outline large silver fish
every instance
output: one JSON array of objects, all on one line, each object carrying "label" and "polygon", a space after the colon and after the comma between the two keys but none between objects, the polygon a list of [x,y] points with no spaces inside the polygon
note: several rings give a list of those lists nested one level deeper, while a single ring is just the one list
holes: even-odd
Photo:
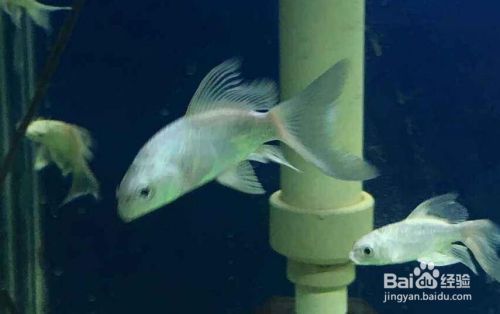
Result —
[{"label": "large silver fish", "polygon": [[304,158],[314,164],[326,174],[344,180],[364,180],[376,177],[377,171],[362,159],[351,154],[339,151],[330,145],[335,101],[342,91],[348,70],[348,62],[343,60],[334,65],[294,98],[276,105],[278,96],[274,83],[266,80],[243,83],[239,73],[240,61],[231,59],[214,68],[202,81],[190,103],[185,116],[169,124],[153,136],[141,149],[125,175],[117,191],[119,214],[123,220],[130,221],[171,202],[186,193],[214,179],[224,185],[246,193],[259,194],[264,192],[248,160],[263,162],[272,161],[292,167],[285,159],[279,147],[264,143],[276,140],[284,142]]},{"label": "large silver fish", "polygon": [[500,245],[500,228],[490,221],[485,219],[481,220],[466,221],[468,217],[467,210],[456,201],[457,195],[453,194],[446,194],[428,200],[420,204],[405,220],[382,227],[369,233],[356,242],[353,249],[350,253],[350,260],[359,265],[381,265],[403,263],[417,260],[426,263],[432,263],[437,266],[441,266],[462,263],[468,267],[477,274],[476,268],[469,251],[471,251],[479,264],[489,276],[500,282],[500,260],[496,252]]}]

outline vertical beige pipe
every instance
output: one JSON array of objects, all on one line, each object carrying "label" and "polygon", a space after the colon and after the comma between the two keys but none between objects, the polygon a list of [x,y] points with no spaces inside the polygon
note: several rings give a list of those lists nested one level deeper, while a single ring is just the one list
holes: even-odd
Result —
[{"label": "vertical beige pipe", "polygon": [[[350,62],[349,76],[342,96],[338,123],[334,126],[337,136],[333,143],[324,143],[361,155],[362,147],[363,77],[364,41],[364,0],[281,0],[280,10],[281,88],[282,95],[286,100],[300,91],[337,61],[343,58],[348,58]],[[301,207],[306,206],[319,209],[337,207],[356,203],[359,199],[362,186],[360,182],[349,182],[336,180],[319,174],[318,170],[311,165],[300,162],[301,169],[308,170],[303,174],[298,174],[294,171],[284,168],[282,172],[282,183],[283,199],[288,203]],[[291,152],[288,156],[293,155],[293,161],[297,162],[298,158]],[[301,184],[296,184],[298,180]]]},{"label": "vertical beige pipe", "polygon": [[[4,257],[3,260],[1,281],[2,285],[6,287],[10,295],[14,295],[17,289],[16,282],[16,277],[14,265],[17,264],[15,249],[14,215],[15,199],[13,191],[13,178],[10,173],[5,180],[3,191],[0,190],[0,219],[3,223],[3,231],[4,235],[1,241],[1,245]],[[7,40],[5,35],[6,29],[5,25],[6,21],[6,15],[0,13],[0,137],[0,161],[7,154],[12,127],[11,114],[11,107],[12,103],[10,98],[11,93],[7,88],[8,84],[7,69]]]},{"label": "vertical beige pipe", "polygon": [[[347,285],[355,279],[354,266],[348,261],[348,254],[355,240],[372,229],[373,198],[362,190],[362,183],[337,180],[326,176],[288,149],[287,158],[304,172],[299,173],[282,167],[281,183],[282,189],[271,196],[270,229],[270,240],[273,248],[288,258],[288,277],[296,286],[296,310],[298,314],[347,313]],[[288,99],[303,89],[318,76],[339,60],[348,57],[351,66],[347,82],[338,107],[334,141],[330,143],[323,143],[358,155],[362,155],[363,130],[364,4],[364,0],[280,0],[280,66],[282,99]],[[326,140],[318,137],[318,141]]]},{"label": "vertical beige pipe", "polygon": [[[37,176],[32,164],[33,160],[32,156],[29,152],[29,144],[25,142],[11,173],[7,176],[5,185],[0,193],[0,217],[1,227],[5,234],[0,242],[2,249],[0,283],[6,288],[21,312],[33,314],[41,314],[46,312],[45,305],[46,296],[45,283],[45,275],[42,262],[41,249],[43,239],[42,228],[42,212],[39,205],[38,183]],[[8,152],[11,134],[34,93],[34,72],[35,64],[33,27],[29,19],[22,18],[22,28],[15,28],[6,15],[0,14],[0,160]],[[13,50],[13,55],[5,54],[8,50]],[[12,32],[11,36],[6,36],[6,32]],[[24,231],[20,235],[19,230]]]},{"label": "vertical beige pipe", "polygon": [[[37,174],[33,167],[33,151],[29,150],[30,145],[27,141],[24,145],[24,172],[23,180],[26,187],[22,189],[27,196],[22,197],[21,206],[23,208],[25,229],[26,246],[25,250],[28,255],[26,265],[25,282],[24,307],[27,313],[38,314],[42,314],[46,312],[46,283],[42,257],[44,236],[42,227],[43,221],[39,191],[39,179]],[[20,42],[18,48],[20,48],[19,55],[23,62],[17,66],[17,72],[19,76],[20,86],[20,100],[22,112],[26,112],[29,101],[33,96],[35,92],[35,35],[33,23],[28,19],[24,19],[22,30],[15,30],[21,32],[18,39]]]}]

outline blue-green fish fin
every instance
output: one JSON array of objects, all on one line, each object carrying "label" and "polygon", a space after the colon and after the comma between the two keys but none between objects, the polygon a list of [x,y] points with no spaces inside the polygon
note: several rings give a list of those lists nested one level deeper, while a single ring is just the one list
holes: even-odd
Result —
[{"label": "blue-green fish fin", "polygon": [[319,76],[301,92],[294,97],[281,103],[269,112],[276,126],[276,137],[286,144],[306,160],[312,163],[327,175],[343,180],[356,181],[368,180],[378,175],[377,169],[360,157],[348,152],[341,151],[331,145],[335,131],[334,127],[337,113],[336,108],[339,102],[338,98],[342,93],[349,70],[349,62],[344,58]]},{"label": "blue-green fish fin", "polygon": [[216,179],[219,183],[223,185],[245,193],[254,194],[264,194],[265,192],[261,184],[256,176],[254,171],[251,165],[248,161],[244,161],[240,163],[235,167],[230,168],[223,173]]},{"label": "blue-green fish fin", "polygon": [[497,252],[500,247],[500,228],[490,220],[483,219],[479,220],[469,221],[462,224],[462,231],[463,239],[460,241],[465,244],[472,253],[478,263],[490,278],[492,280],[500,282],[500,258],[497,253]]},{"label": "blue-green fish fin", "polygon": [[427,218],[432,218],[444,220],[450,223],[458,223],[466,221],[468,217],[468,213],[466,208],[455,200],[459,195],[452,193],[445,194],[435,197],[423,202],[415,208],[411,214],[406,219]]},{"label": "blue-green fish fin", "polygon": [[239,59],[230,59],[217,66],[208,73],[202,81],[192,98],[187,110],[186,115],[191,115],[218,109],[225,108],[252,110],[267,110],[273,107],[277,103],[278,97],[277,89],[273,81],[265,80],[261,80],[245,83],[244,84],[239,71],[241,63]]}]

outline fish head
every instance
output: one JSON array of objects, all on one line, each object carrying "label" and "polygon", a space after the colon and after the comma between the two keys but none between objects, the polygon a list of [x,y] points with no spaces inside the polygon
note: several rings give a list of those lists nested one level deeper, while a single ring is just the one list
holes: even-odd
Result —
[{"label": "fish head", "polygon": [[50,131],[50,127],[49,123],[45,120],[35,120],[29,124],[26,130],[26,135],[31,141],[39,143],[42,143],[49,133]]},{"label": "fish head", "polygon": [[171,167],[167,169],[158,167],[153,164],[149,165],[145,164],[134,164],[134,162],[125,175],[117,190],[118,210],[119,215],[123,221],[129,222],[145,215],[173,201],[182,195],[181,182],[181,177],[175,167]]},{"label": "fish head", "polygon": [[353,248],[349,254],[349,259],[358,265],[383,265],[388,258],[388,253],[386,248],[383,234],[378,230],[374,230],[355,242]]}]

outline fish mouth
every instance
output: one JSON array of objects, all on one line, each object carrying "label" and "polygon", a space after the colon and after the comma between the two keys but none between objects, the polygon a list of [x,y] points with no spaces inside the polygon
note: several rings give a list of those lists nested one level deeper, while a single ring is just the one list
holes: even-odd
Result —
[{"label": "fish mouth", "polygon": [[118,205],[118,215],[123,222],[128,223],[141,217],[146,215],[151,212],[149,211],[144,211],[138,210],[135,208],[129,206],[128,207],[126,202],[120,202],[119,200]]},{"label": "fish mouth", "polygon": [[26,137],[33,141],[40,141],[42,137],[42,133],[41,132],[28,130],[26,133]]},{"label": "fish mouth", "polygon": [[128,223],[137,218],[136,216],[132,215],[125,209],[126,207],[122,202],[118,202],[118,215],[123,222]]},{"label": "fish mouth", "polygon": [[129,216],[128,216],[121,211],[119,209],[118,213],[120,218],[123,222],[128,223],[134,220],[134,218]]},{"label": "fish mouth", "polygon": [[355,264],[359,264],[359,261],[355,258],[354,253],[352,250],[349,254],[349,259]]}]

